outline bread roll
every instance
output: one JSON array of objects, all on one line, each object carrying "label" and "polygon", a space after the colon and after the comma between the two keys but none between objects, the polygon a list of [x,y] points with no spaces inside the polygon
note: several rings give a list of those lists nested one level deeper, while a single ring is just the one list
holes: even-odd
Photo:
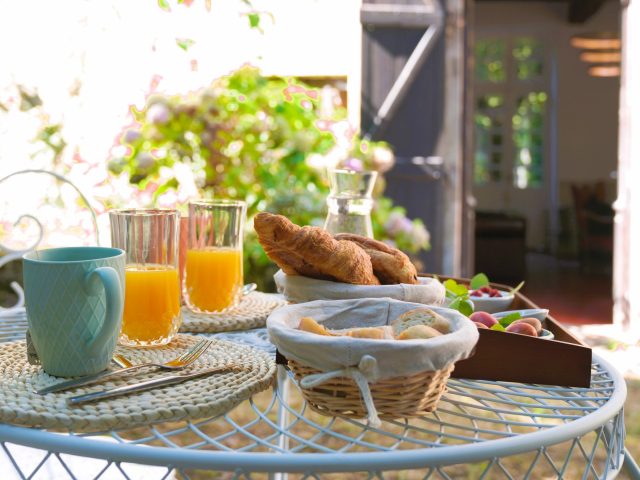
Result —
[{"label": "bread roll", "polygon": [[322,325],[316,322],[313,318],[309,317],[303,317],[300,321],[298,328],[300,330],[321,335],[330,336],[335,335],[327,329]]},{"label": "bread roll", "polygon": [[355,328],[351,329],[344,333],[345,336],[356,338],[381,339],[387,338],[384,327],[363,327],[361,328]]},{"label": "bread roll", "polygon": [[396,338],[398,340],[421,339],[426,339],[433,338],[438,336],[442,336],[443,334],[431,327],[424,325],[412,325],[406,329],[401,332]]},{"label": "bread roll", "polygon": [[443,334],[450,333],[451,331],[450,323],[448,319],[428,308],[417,308],[404,313],[396,318],[391,324],[394,334],[396,338],[404,331],[410,327],[416,325],[421,325],[428,326]]}]

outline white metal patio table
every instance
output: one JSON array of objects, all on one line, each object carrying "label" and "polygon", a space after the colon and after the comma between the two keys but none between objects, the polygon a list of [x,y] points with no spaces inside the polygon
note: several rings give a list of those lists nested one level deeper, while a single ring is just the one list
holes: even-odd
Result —
[{"label": "white metal patio table", "polygon": [[[321,416],[308,408],[288,373],[280,367],[277,386],[256,396],[224,415],[195,422],[184,421],[135,429],[86,434],[62,433],[0,424],[0,445],[11,462],[18,478],[50,478],[42,475],[48,462],[57,462],[66,478],[140,478],[129,468],[131,464],[161,466],[153,471],[157,478],[203,478],[203,472],[227,472],[230,478],[258,478],[290,474],[296,478],[317,478],[330,472],[362,472],[362,478],[392,478],[396,471],[411,469],[416,478],[615,478],[625,462],[623,409],[626,393],[625,381],[612,366],[594,354],[591,388],[569,388],[513,383],[452,379],[435,413],[411,420],[385,421],[380,429],[370,428],[361,421]],[[0,342],[23,336],[26,320],[22,317],[0,318]],[[220,335],[272,351],[264,329]],[[14,453],[16,444],[42,450],[41,460],[24,465]],[[97,469],[90,473],[83,469],[74,469],[74,456],[102,459]],[[640,478],[637,466],[629,455],[625,465],[633,478]]]}]

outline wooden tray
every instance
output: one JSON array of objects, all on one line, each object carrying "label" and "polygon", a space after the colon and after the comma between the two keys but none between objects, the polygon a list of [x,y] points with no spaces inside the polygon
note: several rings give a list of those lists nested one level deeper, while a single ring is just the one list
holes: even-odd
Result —
[{"label": "wooden tray", "polygon": [[[554,341],[523,335],[484,329],[479,330],[480,338],[473,356],[465,360],[457,362],[451,377],[459,378],[493,380],[555,385],[562,386],[589,387],[591,376],[592,350],[560,325],[552,316],[547,316],[543,323],[543,327],[551,331],[555,337]],[[528,298],[518,292],[509,310],[541,308]],[[511,290],[509,286],[492,283],[492,287],[503,290]],[[460,283],[468,283],[469,279],[454,279]]]}]

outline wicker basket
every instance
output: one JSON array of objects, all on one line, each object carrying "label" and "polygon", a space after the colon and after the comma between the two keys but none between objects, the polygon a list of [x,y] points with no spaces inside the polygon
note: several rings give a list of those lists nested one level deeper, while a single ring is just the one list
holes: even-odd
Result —
[{"label": "wicker basket", "polygon": [[[435,371],[426,371],[411,376],[397,377],[381,380],[374,384],[370,384],[370,391],[379,417],[384,419],[413,417],[434,411],[441,396],[446,388],[446,383],[454,367],[454,363],[442,369]],[[345,377],[336,377],[315,388],[304,388],[300,386],[303,396],[313,410],[326,415],[343,417],[362,418],[367,417],[367,410],[362,400],[359,388],[352,379]],[[288,360],[289,367],[293,372],[298,382],[307,375],[322,373],[317,369],[303,365],[293,360]]]}]

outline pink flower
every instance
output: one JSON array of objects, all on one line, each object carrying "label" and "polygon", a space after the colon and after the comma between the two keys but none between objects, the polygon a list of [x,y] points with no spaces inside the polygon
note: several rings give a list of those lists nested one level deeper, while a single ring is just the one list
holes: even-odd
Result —
[{"label": "pink flower", "polygon": [[170,112],[168,108],[165,104],[161,103],[156,103],[151,105],[147,111],[146,118],[150,123],[157,124],[164,124],[168,122],[170,116]]},{"label": "pink flower", "polygon": [[412,233],[413,229],[413,224],[410,219],[409,219],[400,213],[396,212],[392,212],[389,217],[385,225],[385,229],[390,235],[395,236],[403,232],[408,234]]},{"label": "pink flower", "polygon": [[141,136],[140,132],[138,130],[130,129],[125,132],[123,139],[125,143],[132,143],[136,140]]},{"label": "pink flower", "polygon": [[411,238],[412,247],[416,250],[426,248],[430,245],[430,235],[427,229],[421,223],[413,224],[413,229],[412,233]]},{"label": "pink flower", "polygon": [[364,167],[362,160],[361,160],[357,158],[350,158],[344,163],[344,167],[350,170],[357,171],[363,171]]},{"label": "pink flower", "polygon": [[142,152],[136,157],[137,163],[139,168],[144,169],[151,167],[154,163],[155,161],[153,157],[148,153],[144,152]]},{"label": "pink flower", "polygon": [[391,169],[395,162],[395,158],[393,152],[388,148],[379,146],[375,146],[372,151],[373,162],[377,171],[381,172],[385,172]]}]

